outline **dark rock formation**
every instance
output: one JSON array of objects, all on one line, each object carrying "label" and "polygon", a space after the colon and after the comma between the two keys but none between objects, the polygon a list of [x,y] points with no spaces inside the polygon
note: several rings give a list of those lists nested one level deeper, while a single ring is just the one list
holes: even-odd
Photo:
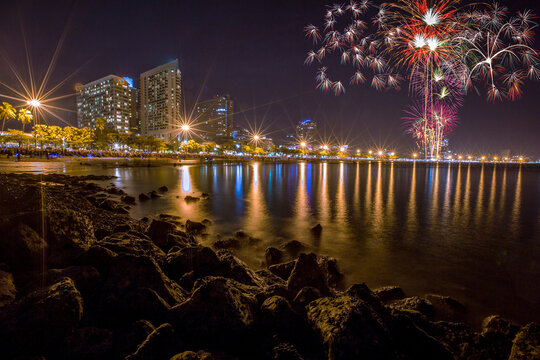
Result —
[{"label": "dark rock formation", "polygon": [[285,280],[287,280],[292,272],[292,271],[296,264],[296,261],[288,261],[290,262],[279,264],[269,266],[269,270],[276,275],[284,279]]},{"label": "dark rock formation", "polygon": [[384,287],[378,288],[374,290],[373,291],[376,296],[384,303],[385,303],[405,298],[405,295],[401,287],[397,286],[386,286]]},{"label": "dark rock formation", "polygon": [[173,327],[169,324],[163,324],[157,328],[151,333],[148,336],[139,346],[136,351],[136,352],[127,357],[126,360],[143,360],[164,359],[168,359],[175,354],[182,348],[182,346],[174,331]]},{"label": "dark rock formation", "polygon": [[510,355],[509,360],[525,360],[540,359],[540,325],[535,323],[531,323],[522,327],[517,334],[514,340]]},{"label": "dark rock formation", "polygon": [[305,250],[308,247],[302,243],[296,240],[292,240],[288,242],[283,246],[283,247],[286,252],[293,258],[297,257],[300,252]]},{"label": "dark rock formation", "polygon": [[138,197],[139,199],[139,201],[146,201],[150,199],[150,198],[147,194],[141,193],[140,193]]},{"label": "dark rock formation", "polygon": [[169,190],[167,186],[164,185],[160,187],[159,186],[158,191],[163,192],[168,192]]},{"label": "dark rock formation", "polygon": [[222,239],[218,240],[213,243],[214,248],[219,249],[237,249],[241,247],[241,244],[239,240],[235,238],[230,238],[228,239]]},{"label": "dark rock formation", "polygon": [[185,227],[187,232],[190,233],[195,234],[199,234],[203,232],[206,228],[207,227],[203,224],[199,222],[192,221],[188,219],[186,222]]},{"label": "dark rock formation", "polygon": [[296,293],[304,287],[309,286],[313,287],[319,290],[323,295],[327,296],[331,293],[324,273],[319,266],[316,255],[312,253],[310,254],[301,254],[295,264],[287,283],[287,287],[291,293]]},{"label": "dark rock formation", "polygon": [[0,308],[10,304],[15,300],[17,292],[13,277],[11,273],[1,270],[0,271]]},{"label": "dark rock formation", "polygon": [[322,233],[323,228],[322,227],[320,224],[318,224],[311,228],[311,233],[316,237],[320,237]]},{"label": "dark rock formation", "polygon": [[284,255],[282,251],[278,249],[273,247],[270,247],[265,250],[265,255],[266,265],[269,266],[277,264],[282,262],[283,258],[283,254]]}]

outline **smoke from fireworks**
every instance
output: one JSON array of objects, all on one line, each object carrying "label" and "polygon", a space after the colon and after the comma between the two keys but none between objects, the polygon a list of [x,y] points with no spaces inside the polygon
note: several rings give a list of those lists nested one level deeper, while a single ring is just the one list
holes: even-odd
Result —
[{"label": "smoke from fireworks", "polygon": [[531,47],[534,39],[535,18],[531,11],[524,11],[509,17],[508,9],[497,4],[481,4],[464,6],[462,0],[397,0],[391,3],[377,6],[366,0],[352,2],[328,6],[324,16],[324,24],[320,27],[313,25],[306,26],[305,33],[319,47],[307,53],[306,66],[316,62],[320,64],[317,74],[317,88],[326,91],[332,91],[337,95],[344,93],[346,89],[341,81],[331,79],[326,61],[330,56],[337,56],[343,64],[351,64],[353,68],[350,83],[355,85],[369,83],[377,90],[400,89],[402,82],[408,80],[410,94],[415,98],[414,105],[406,113],[405,119],[419,146],[424,149],[425,154],[438,155],[445,137],[455,125],[458,111],[464,96],[468,91],[486,86],[488,100],[508,99],[514,100],[522,96],[525,79],[540,80],[540,70],[538,52]]}]

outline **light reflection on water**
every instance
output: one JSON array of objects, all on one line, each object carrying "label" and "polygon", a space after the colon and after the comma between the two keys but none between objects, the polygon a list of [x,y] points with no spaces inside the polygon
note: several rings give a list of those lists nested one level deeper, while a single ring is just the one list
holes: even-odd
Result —
[{"label": "light reflection on water", "polygon": [[[133,208],[132,215],[138,217],[170,212],[192,220],[213,219],[212,235],[204,241],[210,244],[218,233],[227,236],[241,229],[262,240],[259,244],[242,249],[239,254],[249,265],[260,265],[266,246],[281,246],[286,239],[296,239],[308,243],[315,252],[336,257],[350,282],[365,282],[371,287],[399,284],[410,294],[439,293],[453,296],[465,302],[478,314],[501,313],[518,321],[540,320],[540,252],[540,170],[536,168],[509,167],[502,165],[436,164],[408,164],[371,162],[364,164],[337,163],[184,165],[180,167],[136,168],[115,168],[80,166],[76,163],[28,163],[9,168],[24,171],[51,171],[79,175],[91,173],[118,176],[113,182],[134,195],[166,185],[171,190],[162,198],[142,203]],[[211,193],[211,199],[192,202],[183,201],[186,195],[200,195],[201,191]],[[309,229],[318,223],[324,227],[321,239],[313,238]],[[6,164],[0,164],[0,170],[5,169]]]}]

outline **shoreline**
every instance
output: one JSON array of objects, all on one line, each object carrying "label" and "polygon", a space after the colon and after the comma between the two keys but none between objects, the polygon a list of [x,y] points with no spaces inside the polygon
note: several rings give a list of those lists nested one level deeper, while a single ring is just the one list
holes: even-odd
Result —
[{"label": "shoreline", "polygon": [[[104,188],[91,181],[111,179],[105,176],[86,176],[11,174],[0,173],[0,209],[3,215],[0,225],[4,237],[0,242],[0,273],[2,277],[0,320],[7,325],[0,332],[6,354],[46,356],[50,358],[128,358],[132,359],[169,358],[187,351],[200,352],[192,359],[286,359],[324,359],[333,354],[335,359],[348,359],[360,356],[396,359],[469,358],[482,355],[491,358],[506,358],[524,351],[540,351],[536,336],[540,334],[539,324],[518,326],[498,317],[487,317],[480,332],[460,322],[466,309],[454,299],[438,295],[407,297],[398,286],[371,290],[362,283],[344,289],[340,284],[344,278],[335,259],[304,252],[301,243],[290,241],[282,248],[266,248],[266,269],[251,269],[230,251],[242,242],[251,241],[249,234],[238,233],[233,237],[216,241],[213,248],[202,246],[199,241],[213,220],[194,221],[171,214],[137,220],[129,217],[127,207],[138,201],[149,201],[111,186]],[[129,348],[120,349],[123,337],[135,328],[140,332]],[[168,189],[156,189],[147,198],[157,197]],[[26,334],[34,334],[44,339],[34,339]],[[90,346],[97,338],[100,346]],[[320,229],[316,227],[311,230],[316,234]]]}]

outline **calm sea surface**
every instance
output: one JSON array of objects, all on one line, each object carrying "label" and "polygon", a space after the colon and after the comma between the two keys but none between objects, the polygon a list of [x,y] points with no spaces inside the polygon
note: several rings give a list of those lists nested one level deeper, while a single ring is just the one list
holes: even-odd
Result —
[{"label": "calm sea surface", "polygon": [[[468,164],[435,164],[365,163],[359,164],[331,163],[265,164],[261,163],[143,167],[122,167],[82,166],[76,161],[31,163],[0,162],[0,171],[56,172],[74,175],[105,174],[117,176],[112,182],[134,195],[166,185],[171,190],[162,198],[139,204],[132,209],[132,216],[139,218],[166,212],[194,220],[211,219],[213,223],[210,236],[202,241],[209,244],[215,240],[218,233],[226,237],[241,229],[263,241],[239,250],[239,256],[250,265],[260,266],[266,246],[281,246],[287,240],[296,239],[309,245],[317,253],[336,257],[349,283],[365,282],[372,288],[387,285],[401,285],[408,295],[438,293],[453,296],[469,306],[472,321],[478,322],[482,316],[498,313],[519,322],[540,321],[540,167]],[[183,199],[186,194],[197,195],[203,192],[211,193],[211,199],[188,203]],[[324,227],[321,239],[314,238],[308,229],[319,223]]]}]

